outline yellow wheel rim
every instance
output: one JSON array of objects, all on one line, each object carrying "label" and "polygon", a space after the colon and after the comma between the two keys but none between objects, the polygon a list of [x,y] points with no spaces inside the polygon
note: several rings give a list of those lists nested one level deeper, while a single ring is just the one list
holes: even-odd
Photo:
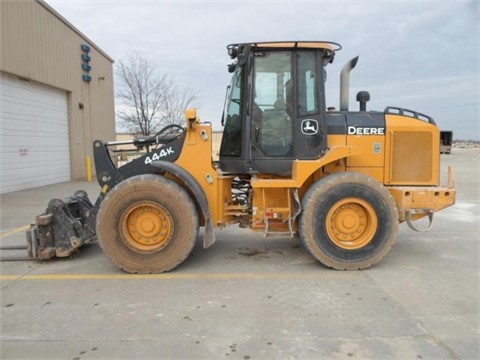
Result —
[{"label": "yellow wheel rim", "polygon": [[343,249],[352,250],[359,249],[365,246],[371,242],[375,234],[378,224],[378,219],[374,208],[366,201],[362,199],[354,197],[350,197],[341,200],[335,203],[328,212],[326,220],[326,226],[327,232],[332,242],[339,247]]},{"label": "yellow wheel rim", "polygon": [[130,206],[125,210],[121,219],[122,229],[122,234],[126,244],[135,251],[146,252],[155,252],[167,246],[173,236],[174,230],[174,224],[173,219],[169,211],[158,203],[150,201],[141,201]]}]

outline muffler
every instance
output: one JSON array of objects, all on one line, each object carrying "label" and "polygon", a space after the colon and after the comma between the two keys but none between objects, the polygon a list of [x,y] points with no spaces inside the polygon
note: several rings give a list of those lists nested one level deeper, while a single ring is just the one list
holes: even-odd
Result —
[{"label": "muffler", "polygon": [[349,107],[349,76],[350,72],[356,65],[360,56],[357,56],[346,63],[343,67],[341,71],[340,80],[340,111],[348,111]]}]

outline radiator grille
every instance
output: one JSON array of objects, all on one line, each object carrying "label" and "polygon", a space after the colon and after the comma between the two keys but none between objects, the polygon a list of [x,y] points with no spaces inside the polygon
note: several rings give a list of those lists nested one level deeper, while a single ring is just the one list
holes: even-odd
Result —
[{"label": "radiator grille", "polygon": [[391,182],[404,184],[424,182],[430,182],[433,176],[432,172],[433,160],[432,148],[433,150],[432,136],[432,132],[408,131],[395,131],[393,134],[391,163],[392,173]]}]

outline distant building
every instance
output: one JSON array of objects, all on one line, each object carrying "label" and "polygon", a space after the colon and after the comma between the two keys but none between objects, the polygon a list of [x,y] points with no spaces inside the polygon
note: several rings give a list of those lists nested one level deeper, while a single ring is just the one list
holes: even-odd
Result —
[{"label": "distant building", "polygon": [[113,80],[113,60],[45,2],[40,0],[24,0],[20,1],[0,1],[1,46],[0,57],[0,193],[4,193],[51,184],[86,178],[85,158],[92,155],[92,144],[95,139],[115,140],[115,122]]}]

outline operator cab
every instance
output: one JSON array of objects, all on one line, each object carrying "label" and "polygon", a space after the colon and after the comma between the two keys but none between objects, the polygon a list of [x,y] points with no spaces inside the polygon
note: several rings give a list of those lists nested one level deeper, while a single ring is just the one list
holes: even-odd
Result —
[{"label": "operator cab", "polygon": [[226,172],[238,174],[251,174],[260,173],[282,175],[291,175],[292,163],[294,159],[317,159],[327,151],[327,136],[325,116],[325,66],[333,61],[335,52],[342,48],[339,44],[328,42],[268,42],[261,43],[232,44],[227,46],[229,56],[237,61],[228,66],[233,75],[222,120],[225,126],[220,151],[220,168]]}]

